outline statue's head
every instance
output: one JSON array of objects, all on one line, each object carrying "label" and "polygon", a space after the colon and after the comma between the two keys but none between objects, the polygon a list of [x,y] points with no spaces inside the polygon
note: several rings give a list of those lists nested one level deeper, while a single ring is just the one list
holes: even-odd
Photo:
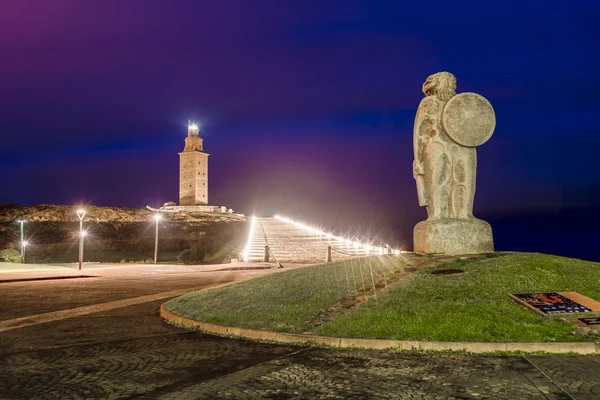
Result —
[{"label": "statue's head", "polygon": [[434,96],[443,101],[448,101],[452,97],[456,95],[456,77],[452,74],[448,72],[439,72],[428,77],[423,85],[422,89],[425,96]]}]

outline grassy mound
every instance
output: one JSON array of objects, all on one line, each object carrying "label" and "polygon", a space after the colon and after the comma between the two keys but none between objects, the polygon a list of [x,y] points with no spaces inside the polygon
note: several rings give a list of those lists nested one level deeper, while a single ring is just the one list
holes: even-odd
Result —
[{"label": "grassy mound", "polygon": [[[543,317],[515,303],[508,297],[507,293],[556,291],[576,291],[595,299],[600,299],[600,264],[561,257],[538,254],[510,253],[492,257],[480,257],[473,259],[451,261],[437,267],[420,269],[366,301],[347,311],[339,305],[349,297],[356,296],[356,289],[367,288],[385,276],[392,277],[406,266],[405,260],[374,257],[300,269],[263,277],[221,288],[193,293],[171,300],[167,307],[176,313],[199,320],[234,326],[289,332],[313,331],[317,334],[332,336],[457,341],[569,341],[598,340],[598,336],[580,329],[560,317]],[[430,273],[441,268],[463,269],[465,273],[453,275],[437,275]]]},{"label": "grassy mound", "polygon": [[286,332],[303,332],[320,325],[326,312],[340,303],[345,299],[359,292],[368,291],[372,286],[371,269],[376,282],[386,277],[391,280],[396,272],[401,270],[401,266],[389,259],[368,258],[291,270],[211,290],[190,293],[172,300],[168,303],[167,307],[178,314],[187,316],[194,319],[227,325]]}]

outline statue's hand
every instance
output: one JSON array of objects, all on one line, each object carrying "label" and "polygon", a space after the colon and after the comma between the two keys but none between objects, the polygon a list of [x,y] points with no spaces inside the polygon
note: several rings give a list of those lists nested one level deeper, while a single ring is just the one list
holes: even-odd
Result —
[{"label": "statue's hand", "polygon": [[415,159],[413,162],[413,174],[415,178],[419,175],[424,175],[424,168],[422,164],[422,163]]}]

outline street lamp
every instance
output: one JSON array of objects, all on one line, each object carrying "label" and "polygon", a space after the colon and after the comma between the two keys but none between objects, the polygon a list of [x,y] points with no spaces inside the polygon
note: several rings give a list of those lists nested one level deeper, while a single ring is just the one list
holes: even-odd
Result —
[{"label": "street lamp", "polygon": [[25,255],[24,250],[27,245],[28,245],[28,241],[21,241],[21,249],[22,263],[25,263]]},{"label": "street lamp", "polygon": [[158,244],[158,223],[160,219],[161,221],[161,215],[157,214],[155,216],[154,214],[155,226],[155,240],[154,259],[154,264],[157,264]]},{"label": "street lamp", "polygon": [[83,229],[83,220],[86,213],[86,210],[82,209],[78,209],[77,212],[80,221],[79,240],[79,270],[83,269],[82,268],[83,256],[83,252],[84,238],[86,234],[86,233]]},{"label": "street lamp", "polygon": [[20,229],[21,249],[21,253],[22,261],[24,264],[24,253],[25,247],[27,244],[28,243],[24,241],[24,223],[27,221],[23,219],[18,220],[17,221],[20,225]]}]

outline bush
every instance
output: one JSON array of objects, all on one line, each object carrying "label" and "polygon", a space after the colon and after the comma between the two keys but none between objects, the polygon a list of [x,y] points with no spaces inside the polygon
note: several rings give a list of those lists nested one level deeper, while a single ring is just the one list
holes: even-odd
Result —
[{"label": "bush", "polygon": [[17,250],[13,249],[5,249],[1,251],[0,252],[0,260],[7,262],[16,263],[21,263],[22,259],[20,254]]},{"label": "bush", "polygon": [[183,250],[177,257],[179,261],[183,264],[189,265],[194,264],[200,264],[204,259],[206,253],[203,248],[194,247],[189,249]]}]

